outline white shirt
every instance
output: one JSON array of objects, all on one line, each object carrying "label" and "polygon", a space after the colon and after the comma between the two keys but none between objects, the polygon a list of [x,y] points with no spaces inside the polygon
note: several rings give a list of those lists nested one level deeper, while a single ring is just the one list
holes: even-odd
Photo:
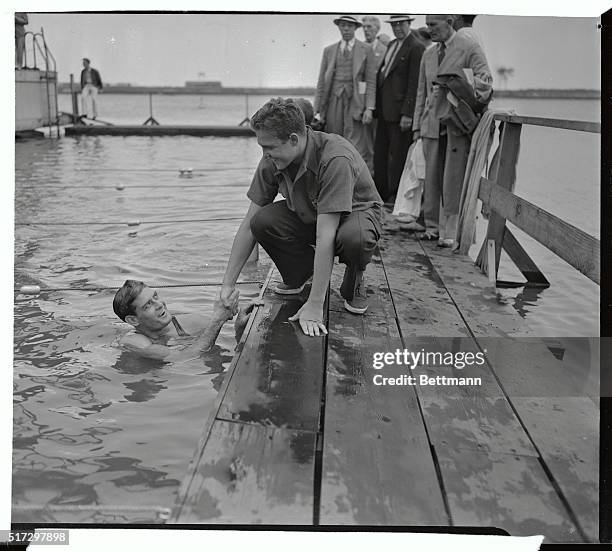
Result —
[{"label": "white shirt", "polygon": [[341,51],[343,54],[348,44],[348,49],[349,53],[351,52],[354,46],[355,42],[355,38],[353,38],[347,43],[346,41],[342,40],[340,45]]}]

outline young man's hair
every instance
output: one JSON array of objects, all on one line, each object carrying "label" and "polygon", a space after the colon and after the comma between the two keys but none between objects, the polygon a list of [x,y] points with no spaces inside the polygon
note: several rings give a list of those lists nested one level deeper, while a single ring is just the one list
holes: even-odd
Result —
[{"label": "young man's hair", "polygon": [[113,302],[113,309],[116,315],[124,322],[128,315],[135,315],[135,309],[133,306],[133,302],[138,296],[146,285],[142,281],[132,280],[126,280],[121,288],[116,292]]},{"label": "young man's hair", "polygon": [[82,60],[88,63],[90,63],[90,59],[88,58],[83,58]]},{"label": "young man's hair", "polygon": [[250,122],[252,130],[265,130],[280,140],[286,142],[292,133],[303,135],[306,133],[306,127],[304,114],[302,110],[294,100],[290,99],[284,99],[279,97],[270,100],[253,115]]}]

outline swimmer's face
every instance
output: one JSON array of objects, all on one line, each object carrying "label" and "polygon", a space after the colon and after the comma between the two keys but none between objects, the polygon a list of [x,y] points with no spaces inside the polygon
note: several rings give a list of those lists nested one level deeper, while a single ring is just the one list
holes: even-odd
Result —
[{"label": "swimmer's face", "polygon": [[[136,319],[137,323],[131,323],[145,329],[156,330],[161,329],[171,323],[172,317],[166,306],[165,302],[159,298],[157,291],[145,286],[141,292],[132,303],[135,313],[132,317]],[[128,316],[125,320],[128,321]]]},{"label": "swimmer's face", "polygon": [[288,141],[283,141],[268,131],[263,129],[256,130],[257,141],[262,149],[264,158],[271,160],[275,166],[277,170],[283,170],[296,159],[299,153],[299,139],[298,135],[294,133],[290,135]]}]

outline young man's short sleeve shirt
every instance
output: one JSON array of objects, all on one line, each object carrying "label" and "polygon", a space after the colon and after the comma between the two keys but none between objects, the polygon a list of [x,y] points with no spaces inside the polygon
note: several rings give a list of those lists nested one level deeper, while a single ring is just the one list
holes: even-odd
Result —
[{"label": "young man's short sleeve shirt", "polygon": [[334,213],[349,213],[353,211],[373,209],[380,220],[382,216],[382,201],[377,191],[368,168],[360,155],[349,141],[338,135],[314,131],[307,127],[307,143],[303,159],[294,180],[292,180],[287,170],[277,170],[271,160],[262,158],[257,168],[247,195],[257,205],[264,206],[272,202],[279,193],[284,197],[290,210],[294,211],[304,224],[316,224],[317,214]]}]

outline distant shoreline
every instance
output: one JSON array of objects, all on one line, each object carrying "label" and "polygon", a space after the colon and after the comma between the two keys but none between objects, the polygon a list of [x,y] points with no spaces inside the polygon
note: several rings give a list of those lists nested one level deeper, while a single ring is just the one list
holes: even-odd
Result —
[{"label": "distant shoreline", "polygon": [[[105,93],[124,94],[145,94],[168,95],[196,95],[200,96],[211,95],[262,95],[291,97],[314,96],[316,92],[315,88],[308,87],[280,88],[271,87],[267,88],[259,87],[226,87],[209,89],[204,87],[200,89],[195,86],[166,87],[154,86],[119,85],[107,85],[103,88]],[[495,90],[495,98],[530,98],[553,99],[600,99],[602,93],[598,90],[582,89],[521,89],[517,90]],[[58,93],[70,93],[70,85],[66,83],[58,83]]]}]

